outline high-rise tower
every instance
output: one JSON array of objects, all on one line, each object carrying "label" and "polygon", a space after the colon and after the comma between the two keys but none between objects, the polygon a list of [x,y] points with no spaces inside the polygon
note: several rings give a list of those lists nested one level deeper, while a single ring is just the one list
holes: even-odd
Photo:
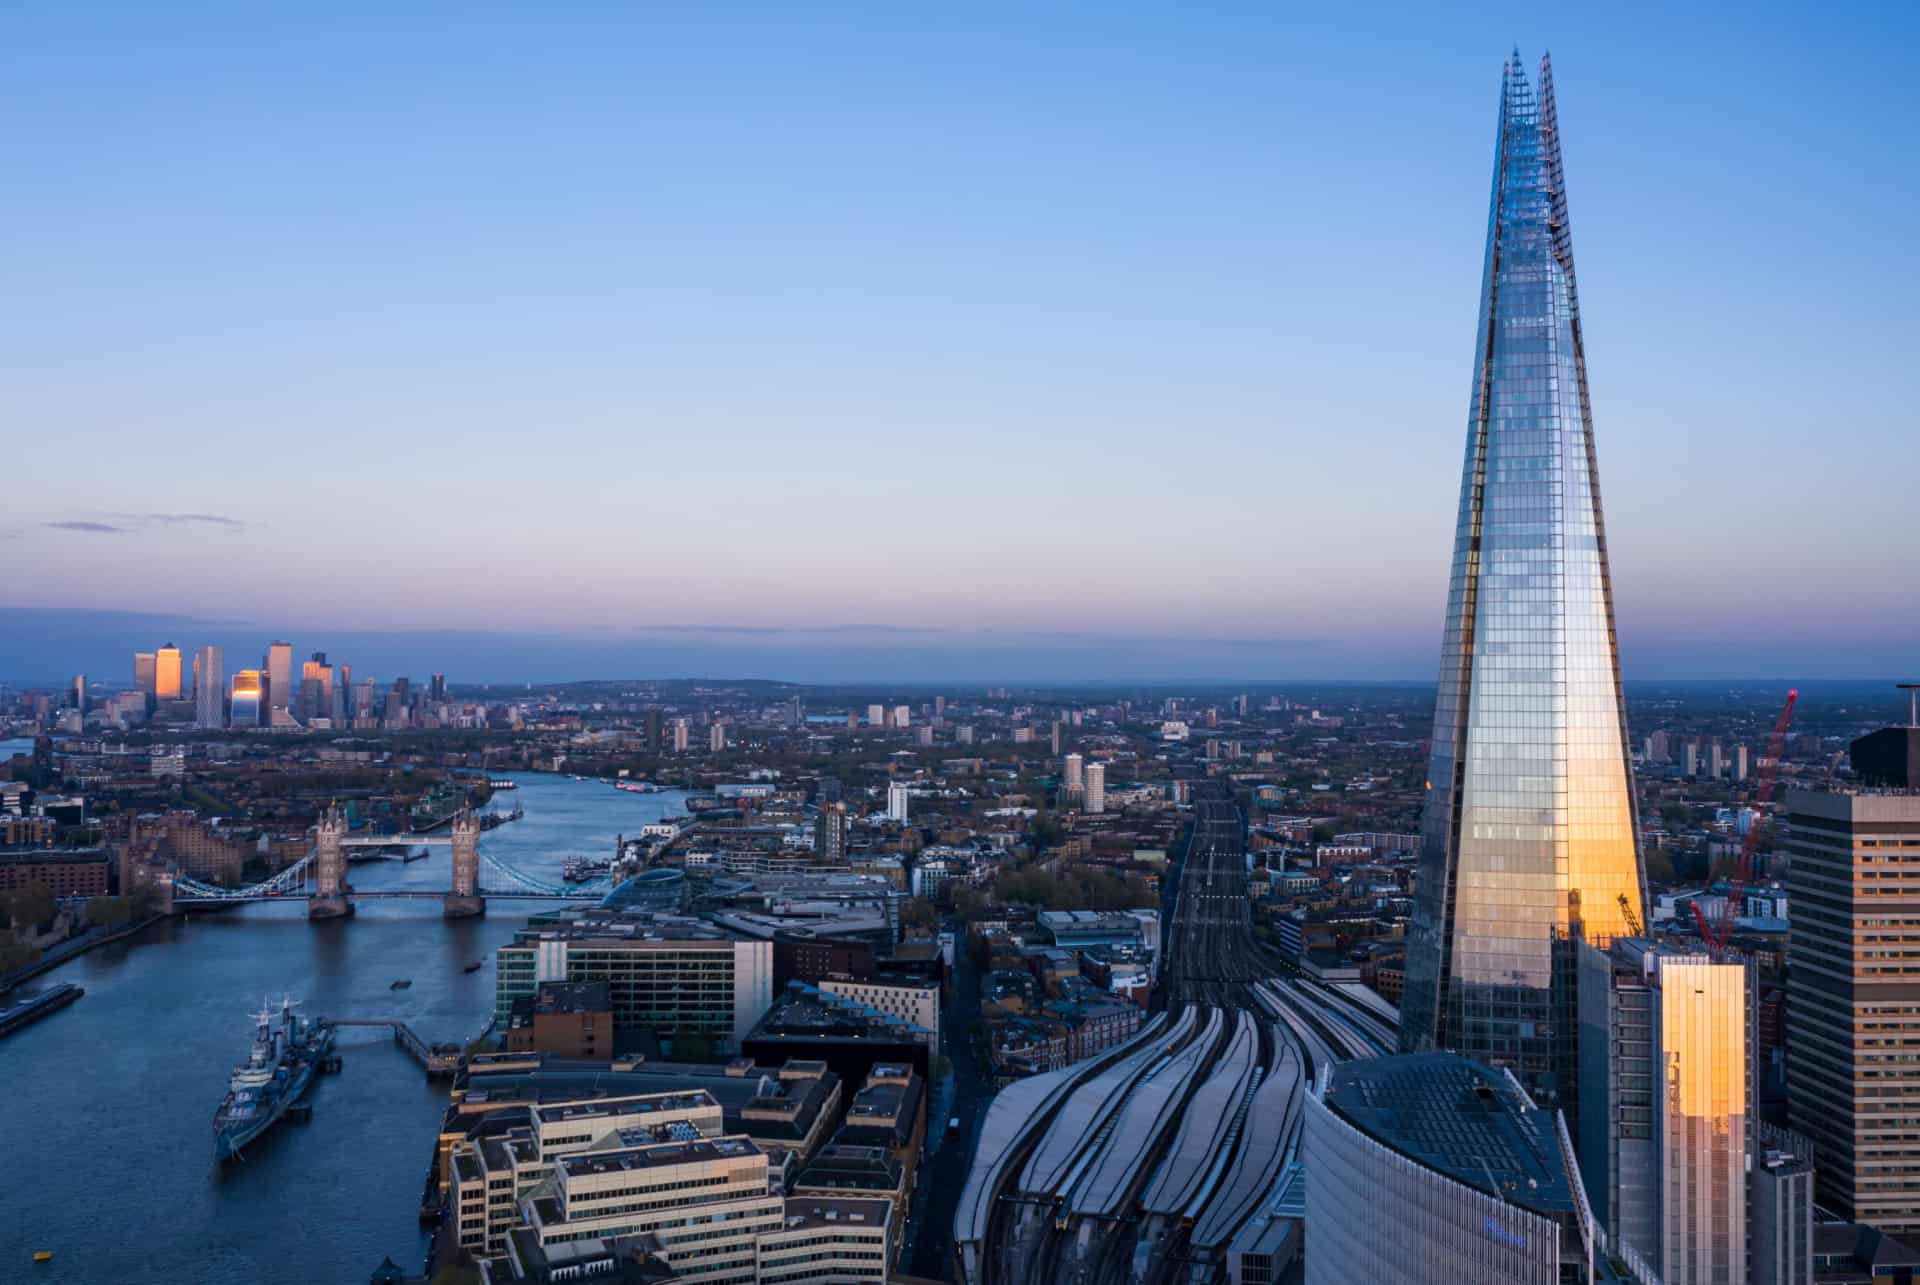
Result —
[{"label": "high-rise tower", "polygon": [[1401,1045],[1408,1050],[1442,1047],[1512,1068],[1538,1100],[1572,1100],[1576,941],[1602,945],[1633,932],[1644,903],[1602,514],[1550,64],[1543,58],[1537,98],[1515,53],[1504,72],[1468,431],[1432,738],[1419,883],[1402,1009]]}]

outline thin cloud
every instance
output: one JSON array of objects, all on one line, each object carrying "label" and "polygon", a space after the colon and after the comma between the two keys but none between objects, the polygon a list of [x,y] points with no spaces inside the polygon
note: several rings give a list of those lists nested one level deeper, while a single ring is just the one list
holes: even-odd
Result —
[{"label": "thin cloud", "polygon": [[249,524],[242,520],[222,515],[191,512],[175,513],[159,512],[139,514],[115,514],[111,516],[131,521],[169,525],[186,525],[191,524],[208,525],[236,531],[246,529]]},{"label": "thin cloud", "polygon": [[97,534],[122,534],[131,533],[131,528],[102,522],[77,520],[44,522],[40,525],[45,528],[64,531]]}]

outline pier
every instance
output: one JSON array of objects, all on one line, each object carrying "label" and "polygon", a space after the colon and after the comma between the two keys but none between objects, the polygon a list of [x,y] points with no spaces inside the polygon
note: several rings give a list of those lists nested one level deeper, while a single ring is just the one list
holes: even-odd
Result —
[{"label": "pier", "polygon": [[396,1019],[360,1019],[320,1018],[326,1023],[337,1028],[358,1027],[386,1027],[391,1030],[394,1043],[420,1064],[429,1078],[451,1077],[458,1071],[462,1055],[460,1046],[453,1044],[429,1044],[404,1021]]}]

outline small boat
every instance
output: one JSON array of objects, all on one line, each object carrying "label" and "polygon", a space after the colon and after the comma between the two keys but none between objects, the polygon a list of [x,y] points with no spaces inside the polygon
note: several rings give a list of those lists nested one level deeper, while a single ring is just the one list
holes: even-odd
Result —
[{"label": "small boat", "polygon": [[410,988],[412,983],[410,979],[399,979],[391,983],[390,989],[396,991]]},{"label": "small boat", "polygon": [[464,972],[470,974],[478,971],[484,967],[485,960],[476,960],[465,966]]},{"label": "small boat", "polygon": [[33,1261],[37,1263],[43,1263],[51,1261],[53,1257],[52,1251],[36,1251],[33,1257]]}]

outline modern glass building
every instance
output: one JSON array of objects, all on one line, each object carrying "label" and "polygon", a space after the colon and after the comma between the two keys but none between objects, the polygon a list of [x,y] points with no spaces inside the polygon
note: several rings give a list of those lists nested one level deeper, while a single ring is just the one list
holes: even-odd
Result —
[{"label": "modern glass building", "polygon": [[1327,1071],[1305,1101],[1303,1154],[1307,1168],[1306,1219],[1310,1241],[1304,1257],[1306,1285],[1406,1285],[1442,1281],[1495,1285],[1560,1285],[1618,1280],[1606,1254],[1592,1252],[1595,1234],[1561,1119],[1531,1102],[1511,1077],[1455,1055],[1427,1053],[1340,1063]]},{"label": "modern glass building", "polygon": [[1543,59],[1537,96],[1516,54],[1504,72],[1466,449],[1433,731],[1419,883],[1402,1006],[1403,1050],[1446,1048],[1513,1069],[1537,1101],[1572,1101],[1576,944],[1630,935],[1644,905],[1603,524],[1551,71]]}]

